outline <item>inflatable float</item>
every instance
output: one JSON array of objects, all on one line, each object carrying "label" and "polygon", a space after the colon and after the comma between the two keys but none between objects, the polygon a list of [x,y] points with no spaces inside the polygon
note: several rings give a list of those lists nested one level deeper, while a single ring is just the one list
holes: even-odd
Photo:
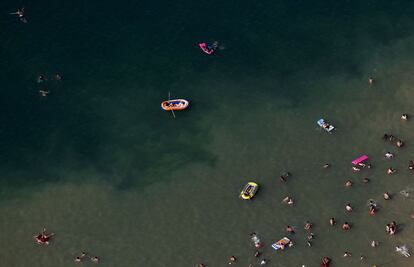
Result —
[{"label": "inflatable float", "polygon": [[200,43],[198,44],[201,50],[205,53],[209,55],[213,54],[215,51],[215,45],[213,44],[214,45],[209,45],[206,43]]},{"label": "inflatable float", "polygon": [[318,120],[317,123],[321,128],[330,133],[335,129],[335,127],[329,123],[327,122],[322,118]]},{"label": "inflatable float", "polygon": [[184,99],[173,99],[175,100],[171,100],[163,101],[161,104],[161,108],[166,111],[171,111],[182,110],[186,109],[189,105],[189,101],[188,101]]},{"label": "inflatable float", "polygon": [[272,244],[272,248],[276,250],[284,250],[286,247],[287,246],[289,247],[293,245],[293,244],[289,238],[285,237],[276,242]]},{"label": "inflatable float", "polygon": [[249,200],[253,198],[255,195],[258,189],[259,185],[256,183],[252,182],[248,182],[244,187],[241,192],[240,195],[241,198],[245,200]]}]

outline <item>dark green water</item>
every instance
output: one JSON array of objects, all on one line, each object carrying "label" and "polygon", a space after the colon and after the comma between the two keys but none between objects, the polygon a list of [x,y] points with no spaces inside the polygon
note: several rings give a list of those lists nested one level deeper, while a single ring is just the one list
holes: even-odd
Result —
[{"label": "dark green water", "polygon": [[[1,3],[0,36],[0,109],[0,203],[2,236],[0,266],[70,266],[81,249],[102,257],[101,266],[193,266],[200,261],[210,266],[226,266],[228,256],[237,255],[239,266],[258,265],[248,238],[250,232],[259,231],[265,244],[262,255],[270,261],[268,266],[317,266],[323,256],[331,256],[335,266],[409,266],[413,263],[392,251],[396,245],[405,244],[414,249],[411,237],[414,231],[409,214],[413,212],[412,197],[404,198],[397,192],[406,188],[414,190],[413,177],[406,170],[407,161],[413,158],[414,123],[399,121],[400,113],[414,114],[411,101],[414,65],[412,3],[408,1],[349,1],[341,3],[327,3],[323,1],[185,1],[55,2],[39,1],[35,3]],[[160,102],[166,99],[170,90],[172,97],[189,99],[192,105],[188,111],[176,113],[177,119],[159,109]],[[282,254],[271,251],[270,243],[286,235],[285,226],[296,225],[299,232],[292,238],[297,245]],[[349,161],[366,152],[371,158],[375,169],[359,174],[351,174]],[[246,203],[237,198],[241,186],[249,180],[256,180],[262,187],[254,201]],[[49,247],[39,247],[32,242],[32,235],[45,226],[57,234]],[[222,49],[213,56],[204,55],[197,47],[197,42],[219,40]],[[331,120],[339,129],[333,136],[317,131],[315,121],[321,117]],[[405,148],[398,150],[380,139],[385,132],[400,136],[408,143]],[[301,226],[307,220],[314,222],[316,238],[311,249],[305,245],[306,235]],[[354,226],[348,234],[328,226],[329,217],[336,217],[339,224],[349,220]],[[392,220],[400,222],[402,230],[394,237],[385,236],[384,226]],[[375,217],[368,216],[366,201],[372,198],[379,202],[381,210]],[[8,14],[25,5],[28,23],[24,24]],[[287,184],[280,184],[277,177],[287,169],[294,174]],[[286,207],[279,202],[287,195],[291,195],[296,199],[295,207]],[[382,156],[388,149],[396,153],[396,158],[387,163]],[[343,206],[348,202],[354,205],[355,213],[345,214]],[[391,164],[399,172],[390,178],[385,172]],[[48,76],[48,82],[38,84],[35,80],[40,73]],[[381,199],[384,191],[392,192],[393,200],[386,202]],[[355,187],[346,190],[343,185],[347,179],[355,180]],[[50,89],[50,96],[40,97],[39,89]],[[380,247],[373,249],[369,246],[371,240],[379,240]],[[371,179],[370,185],[362,185],[361,180],[365,175]],[[377,79],[372,87],[366,84],[370,75]],[[333,163],[331,170],[320,169],[325,162]],[[344,251],[353,252],[353,258],[341,258]],[[51,79],[55,73],[63,75],[62,82]],[[360,263],[359,254],[366,255],[366,260]]]}]

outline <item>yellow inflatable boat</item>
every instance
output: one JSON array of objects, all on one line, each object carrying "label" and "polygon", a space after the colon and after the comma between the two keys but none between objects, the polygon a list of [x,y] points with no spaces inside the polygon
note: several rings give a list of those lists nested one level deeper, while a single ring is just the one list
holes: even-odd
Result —
[{"label": "yellow inflatable boat", "polygon": [[248,182],[244,187],[240,194],[240,197],[245,200],[247,200],[252,199],[255,195],[257,191],[259,186],[257,183],[253,182]]}]

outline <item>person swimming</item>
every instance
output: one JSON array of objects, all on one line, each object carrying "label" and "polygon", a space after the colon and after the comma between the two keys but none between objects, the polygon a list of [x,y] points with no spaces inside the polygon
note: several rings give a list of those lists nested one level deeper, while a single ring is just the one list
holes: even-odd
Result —
[{"label": "person swimming", "polygon": [[289,233],[294,234],[295,232],[294,228],[293,227],[288,225],[286,228],[286,231]]},{"label": "person swimming", "polygon": [[391,198],[390,194],[388,192],[384,192],[383,195],[384,200],[390,200]]},{"label": "person swimming", "polygon": [[18,20],[22,21],[20,22],[27,23],[27,21],[24,15],[24,7],[21,9],[19,9],[15,12],[10,13],[8,14],[15,15],[20,19]]},{"label": "person swimming", "polygon": [[390,159],[394,157],[394,156],[395,155],[390,152],[386,152],[385,154],[385,158],[388,159]]},{"label": "person swimming", "polygon": [[342,224],[342,229],[346,231],[350,230],[350,224],[348,222],[344,222],[343,226]]},{"label": "person swimming", "polygon": [[281,201],[289,205],[293,205],[294,203],[293,199],[290,197],[288,196],[286,197]]},{"label": "person swimming", "polygon": [[46,89],[44,90],[39,90],[39,94],[44,97],[46,97],[50,92],[50,91]]},{"label": "person swimming", "polygon": [[352,255],[350,252],[346,251],[345,250],[343,257],[351,257]]},{"label": "person swimming", "polygon": [[310,230],[312,228],[312,224],[308,221],[306,221],[304,225],[304,229],[306,230]]},{"label": "person swimming", "polygon": [[406,257],[410,257],[411,256],[409,252],[407,247],[404,245],[402,246],[396,246],[396,252],[400,253],[401,254]]},{"label": "person swimming", "polygon": [[375,215],[376,211],[376,206],[372,204],[369,206],[369,214],[371,215]]},{"label": "person swimming", "polygon": [[352,206],[351,207],[350,203],[347,203],[345,207],[346,211],[350,213],[351,212],[353,211]]},{"label": "person swimming", "polygon": [[409,160],[408,163],[408,170],[414,170],[414,161],[413,160]]},{"label": "person swimming", "polygon": [[326,169],[330,167],[331,165],[328,163],[327,163],[323,165],[323,168]]},{"label": "person swimming", "polygon": [[348,187],[352,187],[353,183],[351,180],[347,180],[345,184],[345,187],[350,188]]},{"label": "person swimming", "polygon": [[16,15],[20,18],[23,18],[24,16],[24,6],[22,9],[18,9],[16,12],[8,13],[12,15]]},{"label": "person swimming", "polygon": [[333,226],[337,223],[336,222],[334,218],[331,218],[329,221],[330,225]]},{"label": "person swimming", "polygon": [[396,169],[394,169],[391,167],[387,169],[387,174],[389,174],[390,175],[395,173],[396,171]]},{"label": "person swimming", "polygon": [[404,113],[405,114],[402,114],[400,119],[403,120],[407,121],[408,119],[408,114]]},{"label": "person swimming", "polygon": [[403,141],[399,139],[396,141],[396,146],[399,148],[403,147],[404,145]]}]

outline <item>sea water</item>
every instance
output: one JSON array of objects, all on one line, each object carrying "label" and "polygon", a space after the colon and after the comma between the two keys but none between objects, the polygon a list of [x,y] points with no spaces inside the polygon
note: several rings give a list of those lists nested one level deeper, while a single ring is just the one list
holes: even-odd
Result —
[{"label": "sea water", "polygon": [[[413,158],[414,123],[399,121],[402,113],[414,114],[411,101],[414,69],[412,3],[408,1],[350,1],[335,3],[322,1],[189,1],[51,2],[1,3],[0,64],[1,98],[0,162],[1,266],[71,266],[81,251],[100,258],[99,266],[194,266],[201,261],[208,266],[227,266],[229,255],[237,256],[237,266],[259,265],[249,234],[256,231],[263,240],[262,257],[269,260],[268,266],[318,266],[324,256],[332,257],[334,266],[412,266],[412,260],[395,253],[395,246],[404,244],[414,250],[412,220],[414,181],[407,169],[407,161]],[[192,103],[188,110],[173,115],[160,109],[160,102],[168,98],[169,92],[172,98],[186,98]],[[374,168],[353,175],[350,162],[362,154],[368,154]],[[256,181],[261,186],[253,201],[242,201],[237,197],[247,181]],[[44,227],[55,234],[49,247],[37,246],[32,237]],[[288,250],[275,252],[270,245],[286,235],[296,244]],[[218,41],[220,48],[212,57],[202,53],[196,43]],[[392,134],[406,141],[405,148],[398,149],[381,138],[384,133]],[[317,129],[316,120],[324,118],[337,128],[333,135]],[[312,221],[315,238],[309,248],[303,223]],[[385,224],[396,220],[401,230],[394,236],[386,236]],[[8,14],[24,6],[27,24]],[[377,201],[380,209],[375,216],[368,215],[368,199]],[[286,195],[295,198],[294,206],[286,206],[281,201]],[[279,176],[287,171],[292,174],[284,184],[279,181]],[[354,207],[352,214],[346,214],[344,207],[349,201]],[[346,233],[340,229],[346,220],[353,228]],[[286,225],[296,226],[296,234],[288,235]],[[396,155],[388,162],[383,156],[388,150]],[[384,201],[381,194],[391,192],[392,200]],[[397,174],[386,174],[387,167],[397,168]],[[48,81],[36,83],[39,74],[45,75]],[[355,186],[345,189],[344,184],[350,178]],[[334,228],[328,224],[332,216],[338,221]],[[40,96],[38,90],[50,90],[47,97]],[[61,82],[52,79],[57,72],[62,76]],[[407,197],[398,193],[402,190],[413,192]],[[380,243],[375,249],[370,246],[372,239]],[[352,252],[352,257],[342,258],[344,251]],[[374,84],[368,85],[368,77],[374,77]],[[93,265],[86,257],[83,265]],[[361,183],[366,176],[370,184]],[[321,167],[330,162],[330,169]]]}]

